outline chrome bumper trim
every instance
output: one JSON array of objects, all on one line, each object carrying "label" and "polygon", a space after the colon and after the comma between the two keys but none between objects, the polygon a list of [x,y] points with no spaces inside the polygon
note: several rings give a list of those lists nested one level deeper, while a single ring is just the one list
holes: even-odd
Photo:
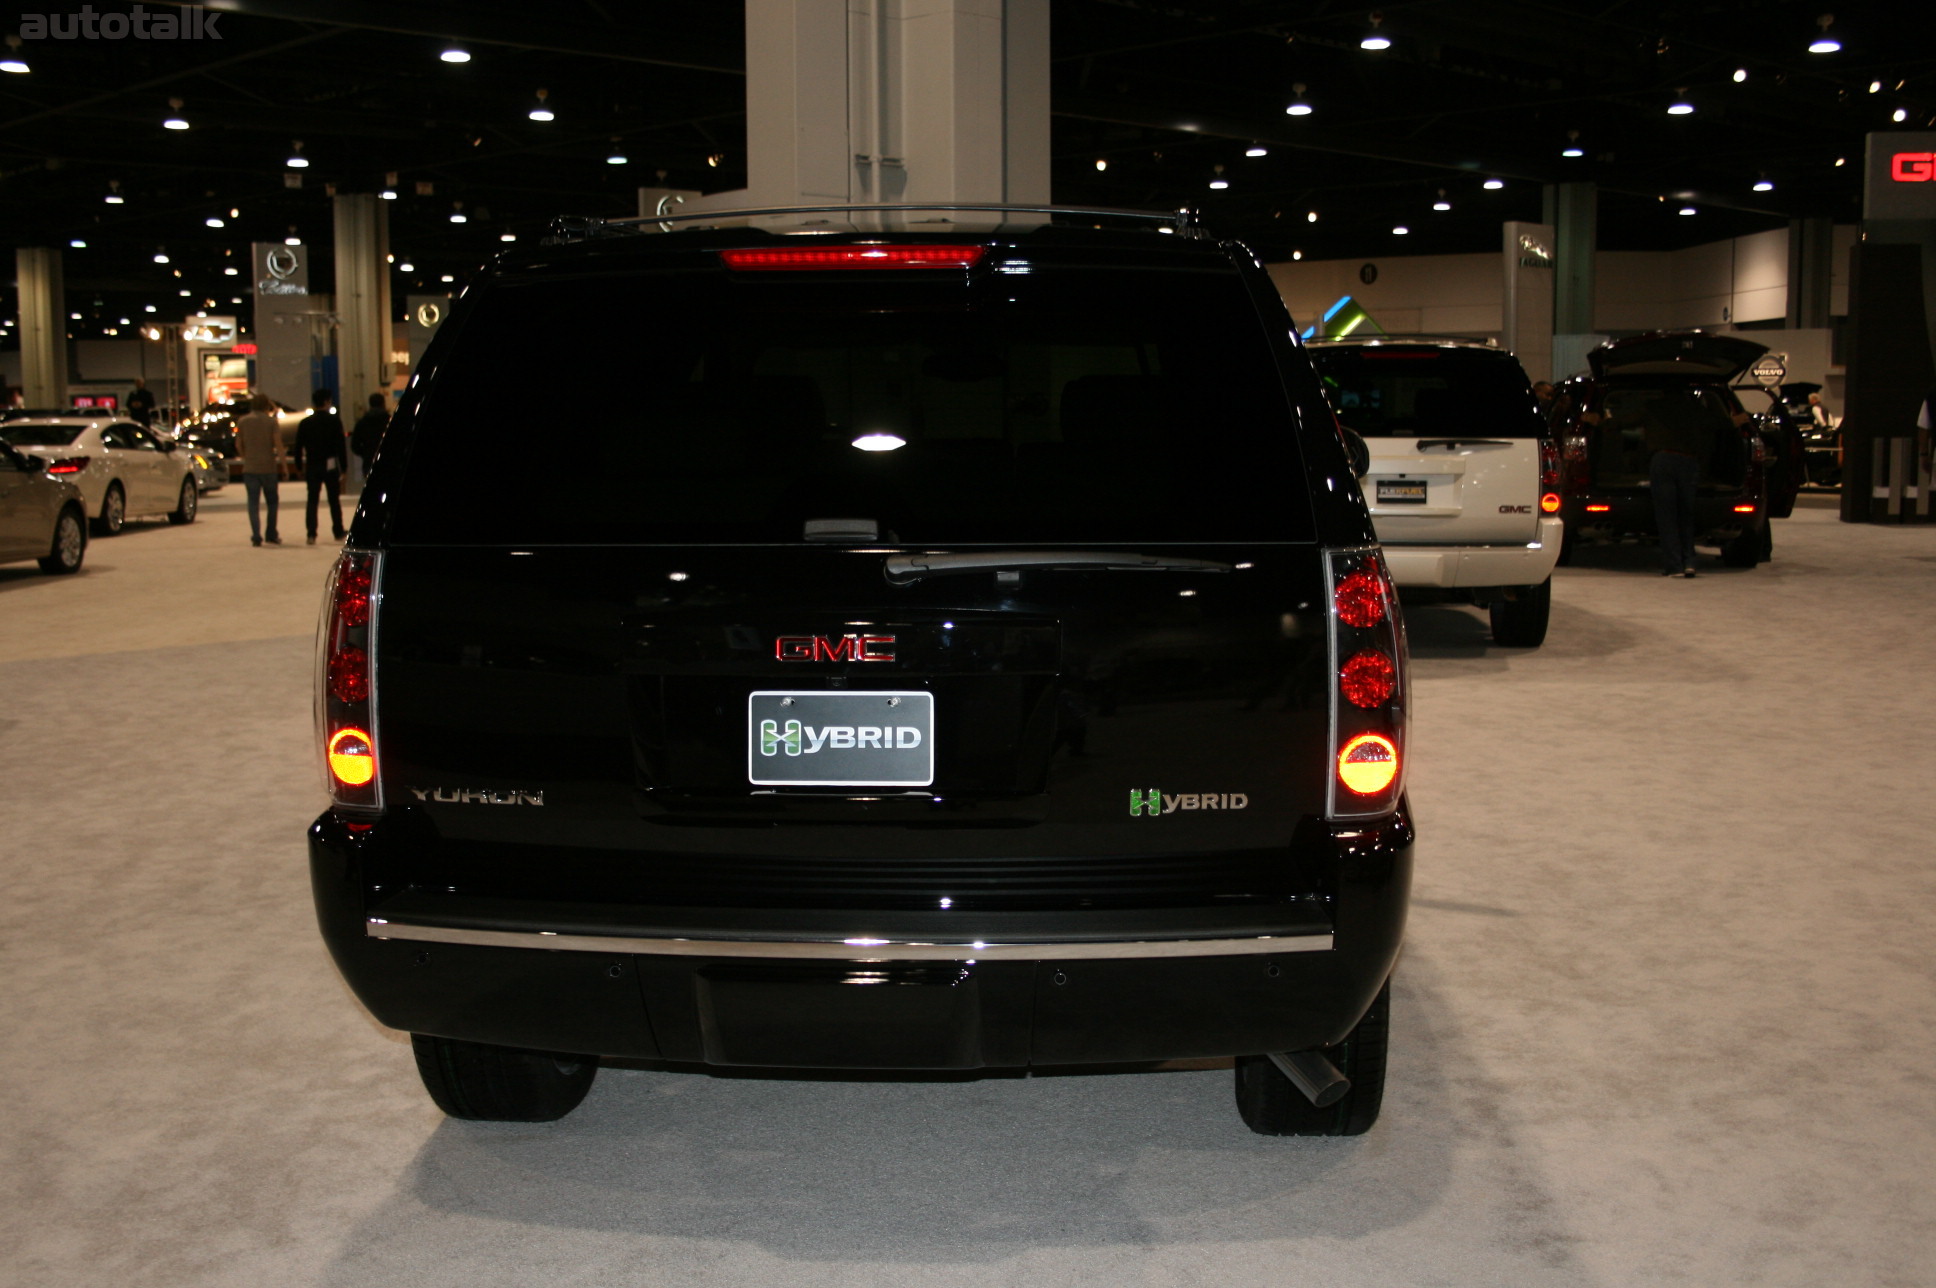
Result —
[{"label": "chrome bumper trim", "polygon": [[1238,938],[1055,943],[1021,943],[892,941],[859,935],[843,940],[743,940],[664,938],[440,927],[369,918],[365,930],[369,938],[552,951],[620,953],[694,957],[759,958],[861,962],[906,961],[1025,961],[1144,958],[1177,958],[1327,951],[1334,947],[1331,933]]}]

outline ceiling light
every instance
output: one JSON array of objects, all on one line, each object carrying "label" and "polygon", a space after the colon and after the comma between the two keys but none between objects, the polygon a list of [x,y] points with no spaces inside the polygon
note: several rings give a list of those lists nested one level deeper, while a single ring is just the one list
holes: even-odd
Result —
[{"label": "ceiling light", "polygon": [[1452,208],[1451,203],[1446,199],[1444,190],[1438,190],[1438,200],[1433,203],[1432,210],[1440,212],[1450,211]]},{"label": "ceiling light", "polygon": [[500,241],[508,243],[517,241],[515,233],[508,229],[500,235]]},{"label": "ceiling light", "polygon": [[147,312],[152,313],[157,311],[156,306],[149,304],[144,306],[144,311]]},{"label": "ceiling light", "polygon": [[1567,158],[1580,158],[1585,155],[1583,150],[1576,146],[1570,146],[1562,150],[1561,156]]},{"label": "ceiling light", "polygon": [[1749,75],[1747,68],[1742,68],[1737,68],[1732,75],[1732,80],[1737,84],[1746,82]]},{"label": "ceiling light", "polygon": [[440,276],[440,281],[446,283],[450,283],[454,282],[454,275],[449,274],[445,274]]},{"label": "ceiling light", "polygon": [[239,304],[243,303],[243,299],[240,297],[231,297],[230,303],[235,304]]},{"label": "ceiling light", "polygon": [[1213,190],[1221,190],[1228,189],[1229,183],[1223,176],[1223,165],[1216,165],[1214,169],[1214,176],[1208,186]]},{"label": "ceiling light", "polygon": [[1395,235],[1408,235],[1410,230],[1407,226],[1401,225],[1393,227],[1392,232]]},{"label": "ceiling light", "polygon": [[1108,160],[1099,157],[1095,162],[1095,169],[1100,172],[1108,169]]},{"label": "ceiling light", "polygon": [[1578,144],[1579,130],[1568,130],[1568,144],[1561,152],[1562,157],[1571,158],[1579,158],[1584,156],[1584,150]]},{"label": "ceiling light", "polygon": [[70,320],[81,320],[83,315],[79,312],[70,312]]},{"label": "ceiling light", "polygon": [[299,236],[291,236],[285,238],[285,246],[298,247],[303,244]]},{"label": "ceiling light", "polygon": [[541,122],[549,122],[555,119],[555,115],[547,105],[548,91],[541,88],[536,91],[537,105],[528,111],[527,115],[530,120]]},{"label": "ceiling light", "polygon": [[1496,191],[1504,188],[1505,184],[1503,180],[1496,178],[1488,178],[1481,186],[1486,190]]},{"label": "ceiling light", "polygon": [[17,74],[26,74],[31,70],[28,64],[20,58],[21,38],[16,34],[9,34],[4,41],[9,52],[4,60],[0,60],[0,71]]},{"label": "ceiling light", "polygon": [[178,291],[178,295],[184,297],[191,296],[192,292],[185,288],[183,288]]},{"label": "ceiling light", "polygon": [[158,249],[153,258],[153,262],[159,264],[166,264],[171,262],[169,257],[164,250]]},{"label": "ceiling light", "polygon": [[1682,216],[1692,216],[1697,213],[1696,208],[1690,205],[1681,207],[1677,213]]},{"label": "ceiling light", "polygon": [[1360,48],[1369,51],[1382,51],[1390,48],[1392,43],[1390,39],[1381,29],[1382,15],[1374,11],[1370,16],[1371,28],[1361,39]]},{"label": "ceiling light", "polygon": [[449,217],[449,222],[456,224],[463,224],[468,222],[467,216],[461,211],[461,203],[459,203],[457,208],[453,210]]},{"label": "ceiling light", "polygon": [[1774,190],[1775,186],[1772,181],[1763,176],[1752,185],[1752,190],[1756,192],[1766,192]]},{"label": "ceiling light", "polygon": [[1871,82],[1868,88],[1868,92],[1872,94],[1880,92],[1882,88],[1882,83],[1878,80]]},{"label": "ceiling light", "polygon": [[440,60],[452,64],[461,64],[468,63],[471,59],[470,52],[460,47],[453,46],[445,49],[439,55]]},{"label": "ceiling light", "polygon": [[1293,86],[1295,96],[1294,100],[1286,109],[1287,114],[1300,117],[1310,115],[1315,109],[1302,99],[1306,89],[1305,83],[1298,83]]},{"label": "ceiling light", "polygon": [[226,226],[226,221],[218,216],[212,216],[205,219],[205,226],[212,228],[222,228]]},{"label": "ceiling light", "polygon": [[69,246],[75,249],[83,249],[87,248],[87,243],[80,238],[70,239]]},{"label": "ceiling light", "polygon": [[1838,168],[1845,166],[1846,162],[1846,157],[1837,157],[1833,164]]},{"label": "ceiling light", "polygon": [[1246,151],[1246,157],[1254,158],[1263,157],[1268,155],[1268,149],[1260,143],[1253,143]]},{"label": "ceiling light", "polygon": [[224,275],[235,276],[239,276],[239,270],[232,265],[223,269]]},{"label": "ceiling light", "polygon": [[1295,261],[1301,261],[1302,257],[1302,253],[1301,250],[1294,250],[1292,253],[1292,259]]},{"label": "ceiling light", "polygon": [[1808,52],[1816,54],[1826,54],[1838,52],[1842,49],[1840,41],[1829,32],[1833,22],[1833,14],[1823,14],[1816,20],[1820,29],[1818,36],[1808,45]]},{"label": "ceiling light", "polygon": [[311,162],[302,153],[303,144],[300,140],[293,142],[293,149],[285,164],[289,169],[300,169],[307,168]]},{"label": "ceiling light", "polygon": [[406,259],[405,261],[397,265],[398,271],[406,273],[414,272],[414,265]]},{"label": "ceiling light", "polygon": [[394,189],[390,188],[386,188],[379,193],[380,199],[388,201],[393,201],[397,199],[398,195]]},{"label": "ceiling light", "polygon": [[1676,91],[1679,96],[1666,110],[1668,115],[1683,116],[1693,114],[1696,110],[1694,105],[1685,98],[1686,90],[1683,88]]},{"label": "ceiling light", "polygon": [[615,145],[606,159],[606,163],[610,165],[623,165],[628,163],[628,158],[624,153],[623,149]]},{"label": "ceiling light", "polygon": [[708,168],[718,168],[722,163],[725,156],[721,153],[708,154],[707,161]]},{"label": "ceiling light", "polygon": [[104,197],[105,204],[125,204],[125,198],[117,192],[111,192]]},{"label": "ceiling light", "polygon": [[1906,121],[1908,114],[1905,108],[1897,108],[1892,115],[1892,120],[1897,123],[1901,123]]}]

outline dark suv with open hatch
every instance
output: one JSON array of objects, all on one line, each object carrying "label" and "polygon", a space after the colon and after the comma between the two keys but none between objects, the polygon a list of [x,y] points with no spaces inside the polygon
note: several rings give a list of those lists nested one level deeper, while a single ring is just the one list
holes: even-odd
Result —
[{"label": "dark suv with open hatch", "polygon": [[1243,1119],[1263,1134],[1353,1135],[1372,1125],[1382,1096],[1390,978],[1404,923],[1413,832],[1403,791],[1409,681],[1398,605],[1340,434],[1270,281],[1250,253],[1179,218],[976,208],[891,210],[564,228],[546,244],[501,257],[459,299],[392,423],[324,602],[316,714],[332,804],[309,832],[318,921],[344,977],[381,1023],[409,1031],[429,1094],[457,1118],[556,1119],[584,1097],[601,1055],[706,1067],[960,1070],[1233,1057]]}]

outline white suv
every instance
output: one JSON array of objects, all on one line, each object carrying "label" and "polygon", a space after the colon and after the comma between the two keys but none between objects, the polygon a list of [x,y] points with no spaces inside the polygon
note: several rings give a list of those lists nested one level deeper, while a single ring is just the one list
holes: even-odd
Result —
[{"label": "white suv", "polygon": [[1307,347],[1339,421],[1365,439],[1370,462],[1361,484],[1396,584],[1457,589],[1489,609],[1494,638],[1502,646],[1535,647],[1545,638],[1550,608],[1551,573],[1559,557],[1563,530],[1556,489],[1557,454],[1539,415],[1528,379],[1512,353],[1472,341],[1383,338],[1310,342]]}]

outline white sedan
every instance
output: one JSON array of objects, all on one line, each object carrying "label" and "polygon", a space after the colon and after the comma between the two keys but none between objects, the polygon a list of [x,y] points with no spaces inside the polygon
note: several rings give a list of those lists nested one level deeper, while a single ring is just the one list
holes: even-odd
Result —
[{"label": "white sedan", "polygon": [[111,418],[77,416],[24,418],[0,423],[0,436],[18,450],[46,460],[48,474],[75,484],[97,534],[117,534],[130,516],[165,514],[171,523],[187,524],[197,516],[198,492],[191,455],[135,423]]}]

